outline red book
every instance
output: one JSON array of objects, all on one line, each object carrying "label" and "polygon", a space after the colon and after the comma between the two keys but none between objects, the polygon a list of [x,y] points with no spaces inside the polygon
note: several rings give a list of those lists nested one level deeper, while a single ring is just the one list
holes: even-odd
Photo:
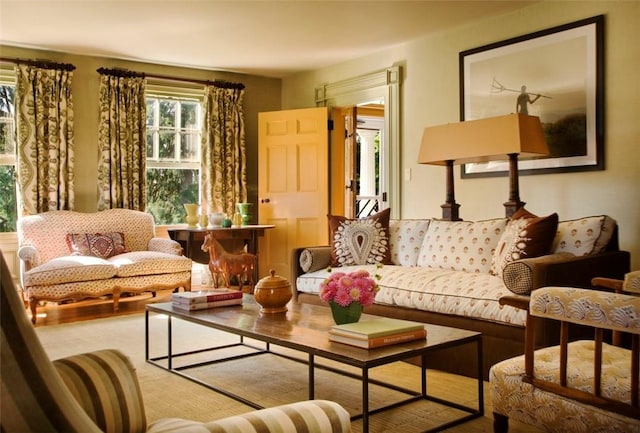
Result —
[{"label": "red book", "polygon": [[243,292],[238,290],[224,289],[212,289],[208,290],[189,292],[172,293],[172,300],[178,302],[187,304],[192,303],[203,303],[242,298]]},{"label": "red book", "polygon": [[377,337],[373,337],[368,339],[352,338],[341,334],[337,334],[330,330],[329,333],[329,340],[362,348],[369,349],[402,343],[415,340],[424,339],[427,333],[425,328],[422,329],[404,332],[396,334]]}]

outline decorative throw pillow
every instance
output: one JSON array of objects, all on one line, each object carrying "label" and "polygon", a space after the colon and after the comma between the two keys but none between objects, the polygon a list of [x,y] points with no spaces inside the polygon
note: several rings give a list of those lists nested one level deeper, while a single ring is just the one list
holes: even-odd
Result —
[{"label": "decorative throw pillow", "polygon": [[471,221],[452,221],[434,220],[430,223],[418,256],[417,265],[429,268],[462,271],[473,273],[489,273],[493,255],[500,239],[503,235],[508,222],[507,218],[502,218],[475,222]]},{"label": "decorative throw pillow", "polygon": [[124,242],[124,234],[121,232],[109,232],[105,233],[71,233],[67,234],[66,239],[67,244],[72,254],[89,256],[93,256],[105,259],[113,256],[127,252]]},{"label": "decorative throw pillow", "polygon": [[516,260],[541,256],[549,253],[555,236],[558,224],[558,217],[557,212],[545,217],[539,217],[529,212],[521,207],[512,217],[508,223],[503,235],[496,248],[492,260],[490,274],[502,277],[502,272],[506,265]]},{"label": "decorative throw pillow", "polygon": [[404,219],[402,220],[390,220],[389,233],[390,255],[391,261],[394,265],[409,266],[416,266],[420,250],[430,222],[430,219],[418,219],[414,220]]},{"label": "decorative throw pillow", "polygon": [[390,209],[388,208],[376,214],[362,219],[349,219],[342,216],[328,215],[329,224],[331,251],[331,266],[342,266],[372,264],[390,264],[389,229]]},{"label": "decorative throw pillow", "polygon": [[605,215],[588,217],[572,220],[559,222],[556,236],[553,244],[552,251],[556,253],[563,252],[569,252],[577,256],[584,256],[594,254],[598,254],[604,251],[611,240],[617,223],[613,218]]}]

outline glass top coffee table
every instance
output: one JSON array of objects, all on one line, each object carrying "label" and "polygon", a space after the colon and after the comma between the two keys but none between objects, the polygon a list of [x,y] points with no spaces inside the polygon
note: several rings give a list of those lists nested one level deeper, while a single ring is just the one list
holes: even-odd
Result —
[{"label": "glass top coffee table", "polygon": [[[352,415],[352,420],[362,418],[364,433],[369,432],[369,416],[393,408],[419,400],[427,400],[458,409],[466,414],[455,419],[425,431],[439,431],[484,415],[484,407],[482,371],[482,348],[481,333],[448,327],[425,324],[428,338],[369,350],[329,341],[328,330],[334,325],[329,308],[307,304],[289,303],[287,313],[263,314],[251,295],[245,295],[242,305],[223,307],[194,311],[175,309],[170,302],[147,305],[145,315],[145,358],[147,362],[187,378],[220,393],[257,409],[263,407],[239,395],[234,390],[222,389],[188,374],[190,369],[220,363],[244,357],[268,353],[301,362],[300,358],[292,357],[271,350],[271,345],[283,347],[306,354],[308,359],[302,362],[308,364],[308,399],[315,399],[315,369],[320,368],[359,379],[362,384],[362,414]],[[420,356],[422,365],[431,352],[466,344],[475,344],[477,349],[477,408],[427,395],[427,369],[415,366],[421,369],[421,391],[419,392],[369,378],[369,370],[375,367]],[[215,346],[190,352],[173,353],[172,319],[179,319],[239,336],[239,343]],[[157,357],[150,357],[149,345],[152,337],[149,324],[150,314],[167,315],[167,353]],[[369,409],[369,384],[380,385],[407,394],[408,398],[374,410]],[[249,353],[224,357],[217,356],[210,361],[174,366],[175,360],[197,353],[212,351],[222,351],[238,345],[249,347],[253,350]],[[360,369],[360,374],[356,375],[330,366],[316,364],[317,356]],[[363,314],[361,321],[377,317]],[[264,343],[256,345],[246,339]]]}]

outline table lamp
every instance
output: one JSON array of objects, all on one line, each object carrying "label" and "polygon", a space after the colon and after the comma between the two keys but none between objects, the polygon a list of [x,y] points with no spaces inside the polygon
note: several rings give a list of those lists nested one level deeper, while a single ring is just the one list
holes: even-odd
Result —
[{"label": "table lamp", "polygon": [[504,203],[506,216],[510,217],[518,209],[524,205],[519,196],[518,169],[518,156],[529,157],[540,156],[549,154],[539,117],[521,114],[506,115],[429,127],[425,128],[418,157],[418,164],[443,165],[447,167],[446,200],[442,207],[442,219],[452,221],[459,220],[459,205],[455,201],[453,171],[453,164],[475,163],[509,159],[510,192],[508,201]]}]

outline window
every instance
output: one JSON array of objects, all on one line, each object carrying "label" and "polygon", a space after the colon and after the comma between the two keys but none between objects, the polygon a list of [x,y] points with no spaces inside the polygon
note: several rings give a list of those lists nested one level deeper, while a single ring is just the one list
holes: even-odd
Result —
[{"label": "window", "polygon": [[15,74],[12,70],[0,68],[0,232],[16,232],[17,210],[17,185],[15,131],[14,114]]},{"label": "window", "polygon": [[151,84],[147,88],[146,152],[147,172],[146,177],[147,211],[154,216],[156,224],[172,224],[183,223],[185,212],[183,203],[200,203],[200,153],[202,114],[202,96],[193,95],[194,90],[177,95],[175,89],[171,92]]}]

